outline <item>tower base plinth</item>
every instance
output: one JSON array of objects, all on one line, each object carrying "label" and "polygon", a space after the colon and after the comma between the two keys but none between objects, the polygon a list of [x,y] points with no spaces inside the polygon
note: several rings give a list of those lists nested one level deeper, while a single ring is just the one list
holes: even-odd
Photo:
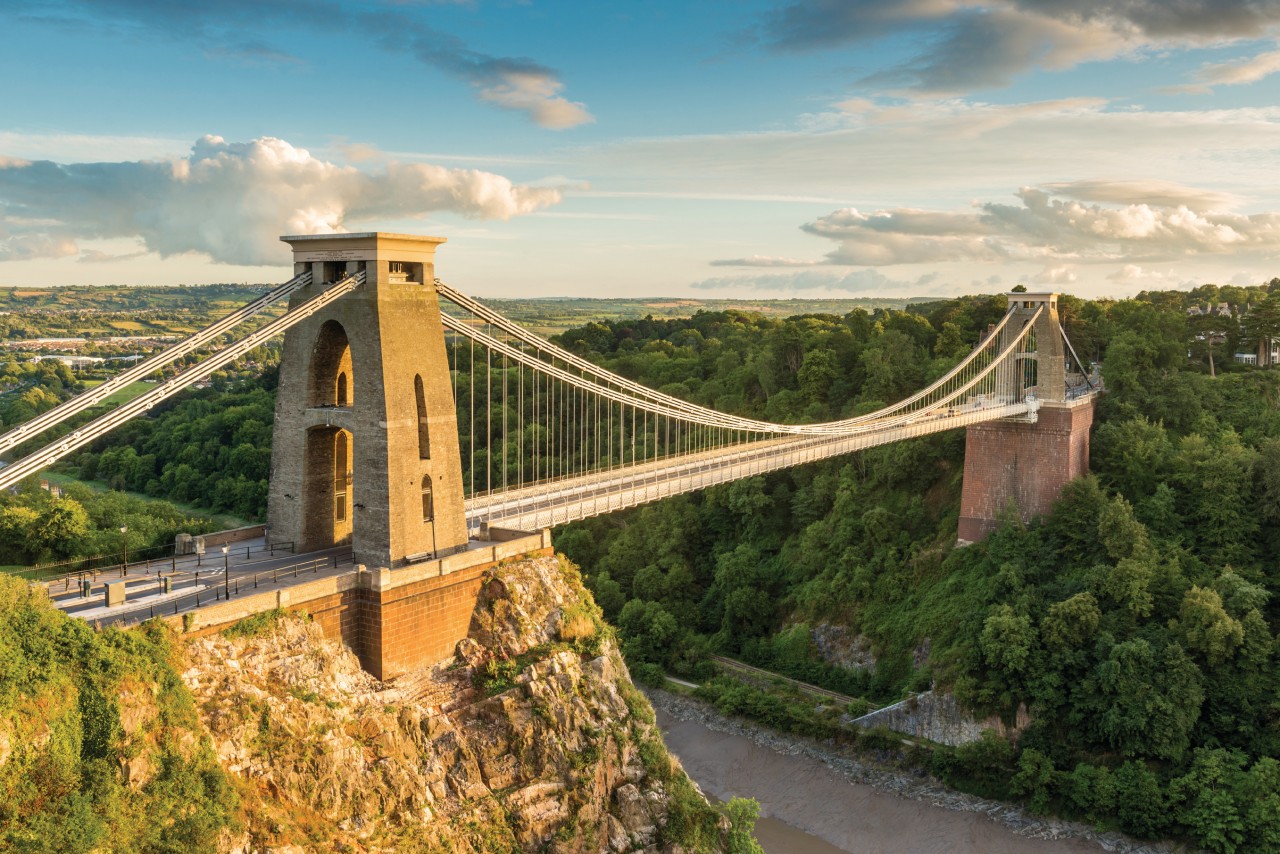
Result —
[{"label": "tower base plinth", "polygon": [[982,541],[998,526],[1000,516],[1012,507],[1024,521],[1047,514],[1067,483],[1087,473],[1089,465],[1089,440],[1096,398],[1091,395],[1078,401],[1044,403],[1039,410],[1037,423],[995,421],[973,425],[967,428],[961,511],[958,527],[958,541],[961,545]]}]

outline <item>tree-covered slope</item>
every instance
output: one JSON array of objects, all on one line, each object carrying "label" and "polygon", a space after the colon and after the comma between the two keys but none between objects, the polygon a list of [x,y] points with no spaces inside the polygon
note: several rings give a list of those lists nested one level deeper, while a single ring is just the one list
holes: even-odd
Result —
[{"label": "tree-covered slope", "polygon": [[110,629],[100,633],[54,609],[40,590],[20,580],[0,577],[0,850],[34,852],[138,851],[175,852],[214,850],[221,831],[235,819],[238,799],[219,765],[198,718],[196,705],[175,669],[175,654],[169,632],[158,624],[127,632]]},{"label": "tree-covered slope", "polygon": [[[628,659],[697,675],[708,652],[726,652],[837,689],[884,701],[935,681],[976,711],[1009,714],[1024,705],[1035,720],[1015,747],[987,743],[935,754],[936,770],[958,784],[1121,827],[1139,835],[1185,834],[1213,850],[1280,850],[1280,677],[1276,669],[1280,533],[1280,373],[1217,364],[1211,378],[1183,299],[1157,294],[1119,302],[1062,301],[1067,329],[1081,354],[1102,359],[1110,391],[1099,404],[1092,475],[1068,487],[1051,518],[1026,525],[1012,519],[984,545],[953,549],[963,450],[962,433],[920,439],[748,480],[558,531],[559,545],[591,572],[589,584],[623,633]],[[566,333],[565,342],[641,382],[672,389],[677,375],[695,400],[777,420],[808,420],[864,411],[920,385],[971,344],[992,305],[962,301],[923,308],[916,316],[888,312],[770,322],[721,315],[639,324],[600,324]],[[877,660],[875,668],[850,671],[823,661],[810,628],[832,622],[867,637]]]}]

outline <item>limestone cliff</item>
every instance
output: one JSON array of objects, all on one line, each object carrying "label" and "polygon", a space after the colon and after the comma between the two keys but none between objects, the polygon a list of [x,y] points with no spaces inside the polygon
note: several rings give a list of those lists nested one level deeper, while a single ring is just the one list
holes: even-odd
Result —
[{"label": "limestone cliff", "polygon": [[304,850],[497,852],[510,851],[586,852],[726,850],[727,826],[664,751],[647,702],[632,685],[614,642],[571,564],[544,556],[499,565],[486,581],[467,637],[454,659],[384,684],[363,672],[353,654],[301,617],[260,618],[227,633],[190,641],[182,678],[192,693],[221,763],[238,784],[244,829],[223,834],[224,851]]}]

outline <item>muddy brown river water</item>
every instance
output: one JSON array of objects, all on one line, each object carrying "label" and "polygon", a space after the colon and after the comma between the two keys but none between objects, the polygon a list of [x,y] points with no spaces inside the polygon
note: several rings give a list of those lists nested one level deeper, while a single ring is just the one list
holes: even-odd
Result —
[{"label": "muddy brown river water", "polygon": [[957,811],[883,792],[871,785],[854,782],[812,756],[779,752],[738,734],[714,731],[698,720],[679,720],[659,707],[658,721],[668,746],[707,795],[724,801],[735,796],[754,797],[761,805],[762,818],[757,825],[757,837],[767,854],[1024,854],[1097,854],[1104,849],[1086,839],[1040,839],[1024,837],[978,813]]}]

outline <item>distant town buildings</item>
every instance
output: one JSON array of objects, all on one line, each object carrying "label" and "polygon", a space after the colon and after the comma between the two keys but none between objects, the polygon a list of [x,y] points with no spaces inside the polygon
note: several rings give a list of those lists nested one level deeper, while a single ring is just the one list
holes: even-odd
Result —
[{"label": "distant town buildings", "polygon": [[86,346],[123,346],[154,347],[163,345],[178,340],[176,335],[152,335],[150,336],[117,336],[97,338],[71,337],[51,337],[24,339],[11,339],[0,341],[0,347],[11,350],[40,350],[44,351],[81,349]]},{"label": "distant town buildings", "polygon": [[[1202,307],[1198,305],[1193,305],[1186,310],[1188,315],[1193,317],[1213,315],[1231,317],[1233,313],[1232,309],[1227,302],[1220,302],[1216,305],[1209,305]],[[1248,309],[1248,306],[1246,306],[1245,313]]]}]

